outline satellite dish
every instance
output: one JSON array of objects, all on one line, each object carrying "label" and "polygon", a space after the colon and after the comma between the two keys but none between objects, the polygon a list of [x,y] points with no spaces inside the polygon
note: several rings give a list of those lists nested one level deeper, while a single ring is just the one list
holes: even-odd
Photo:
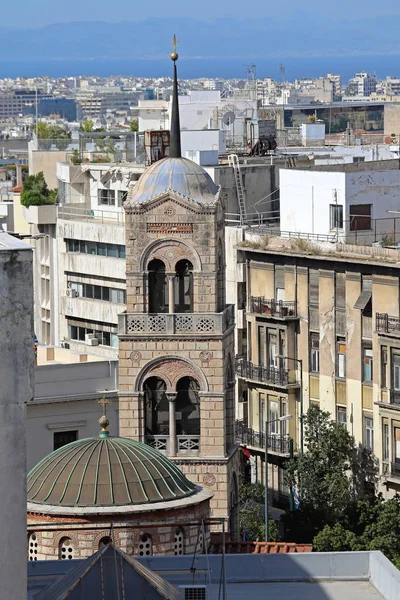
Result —
[{"label": "satellite dish", "polygon": [[234,112],[233,111],[229,111],[224,115],[223,119],[223,123],[228,126],[232,125],[235,120],[236,116]]},{"label": "satellite dish", "polygon": [[238,83],[238,88],[240,89],[244,89],[246,84],[245,85],[245,81],[241,80]]}]

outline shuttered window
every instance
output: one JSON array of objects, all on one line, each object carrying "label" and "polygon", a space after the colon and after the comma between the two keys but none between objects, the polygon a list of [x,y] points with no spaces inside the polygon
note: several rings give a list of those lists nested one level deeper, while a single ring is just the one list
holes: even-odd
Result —
[{"label": "shuttered window", "polygon": [[285,275],[284,266],[275,266],[275,299],[279,301],[279,300],[284,301]]},{"label": "shuttered window", "polygon": [[317,270],[309,269],[309,305],[317,307],[319,306],[319,271]]},{"label": "shuttered window", "polygon": [[336,309],[346,309],[346,305],[345,284],[346,284],[345,273],[336,273],[335,280],[335,301]]}]

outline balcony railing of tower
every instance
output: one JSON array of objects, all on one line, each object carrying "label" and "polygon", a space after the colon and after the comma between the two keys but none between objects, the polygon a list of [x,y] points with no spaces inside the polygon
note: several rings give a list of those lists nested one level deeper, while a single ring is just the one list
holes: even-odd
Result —
[{"label": "balcony railing of tower", "polygon": [[119,315],[119,334],[124,335],[157,334],[162,333],[171,335],[176,334],[200,334],[206,332],[217,334],[222,334],[234,325],[234,305],[227,305],[224,310],[219,313],[167,313],[147,314],[125,313]]},{"label": "balcony railing of tower", "polygon": [[[200,435],[176,435],[177,442],[176,446],[177,450],[177,455],[184,456],[198,455],[200,450]],[[145,443],[154,448],[167,455],[170,455],[170,435],[145,435]]]},{"label": "balcony railing of tower", "polygon": [[122,225],[125,223],[125,213],[123,210],[119,211],[112,210],[106,211],[82,207],[77,204],[60,204],[58,207],[58,217],[62,219],[84,221],[93,221],[99,223]]},{"label": "balcony railing of tower", "polygon": [[263,383],[274,386],[285,387],[292,385],[299,385],[299,379],[297,370],[290,370],[288,367],[290,358],[277,358],[277,366],[268,366],[256,365],[249,361],[245,355],[238,355],[236,358],[236,373],[239,377]]},{"label": "balcony railing of tower", "polygon": [[278,434],[268,433],[266,436],[265,432],[255,430],[246,426],[244,422],[237,420],[235,423],[235,430],[236,440],[240,443],[264,451],[266,442],[268,449],[275,453],[284,454],[289,454],[289,445],[290,436],[287,434]]},{"label": "balcony railing of tower", "polygon": [[267,299],[263,297],[250,296],[250,301],[249,308],[251,313],[260,314],[267,317],[288,318],[297,318],[297,302],[293,301],[279,301],[272,299]]}]

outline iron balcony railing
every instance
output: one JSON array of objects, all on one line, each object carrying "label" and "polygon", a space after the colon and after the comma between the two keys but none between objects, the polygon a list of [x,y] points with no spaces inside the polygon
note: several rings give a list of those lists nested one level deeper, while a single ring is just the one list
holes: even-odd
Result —
[{"label": "iron balcony railing", "polygon": [[265,297],[255,296],[250,296],[250,312],[253,313],[269,317],[286,318],[297,318],[297,303],[294,301],[277,301],[273,299],[266,299]]},{"label": "iron balcony railing", "polygon": [[239,443],[262,450],[265,449],[266,441],[268,449],[275,453],[284,454],[289,454],[289,434],[276,434],[268,433],[267,436],[264,432],[256,431],[248,427],[241,421],[236,421],[235,429],[236,433],[236,439]]},{"label": "iron balcony railing", "polygon": [[291,384],[297,384],[296,371],[290,371],[285,367],[290,359],[283,358],[278,360],[279,366],[264,366],[256,365],[249,361],[245,355],[238,355],[236,358],[236,373],[240,378],[249,379],[263,383],[285,387]]},{"label": "iron balcony railing", "polygon": [[391,333],[400,335],[400,317],[391,316],[386,313],[376,313],[376,331],[379,333],[384,333],[388,334]]},{"label": "iron balcony railing", "polygon": [[390,403],[393,404],[400,404],[400,390],[390,390],[389,399],[390,397]]}]

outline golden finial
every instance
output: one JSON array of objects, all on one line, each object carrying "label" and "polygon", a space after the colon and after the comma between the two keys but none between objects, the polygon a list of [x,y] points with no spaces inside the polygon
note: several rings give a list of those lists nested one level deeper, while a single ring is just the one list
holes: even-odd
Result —
[{"label": "golden finial", "polygon": [[107,406],[113,403],[112,402],[111,400],[106,399],[105,395],[104,393],[102,397],[98,402],[99,404],[103,406],[103,415],[99,418],[99,423],[102,428],[101,432],[99,433],[100,437],[108,437],[109,435],[109,431],[108,433],[107,428],[109,425],[109,420],[107,417]]},{"label": "golden finial", "polygon": [[179,44],[179,42],[177,39],[175,33],[173,39],[171,42],[170,42],[173,47],[173,51],[170,55],[171,60],[175,61],[178,60],[179,55],[178,55],[176,51],[177,47],[177,44]]}]

